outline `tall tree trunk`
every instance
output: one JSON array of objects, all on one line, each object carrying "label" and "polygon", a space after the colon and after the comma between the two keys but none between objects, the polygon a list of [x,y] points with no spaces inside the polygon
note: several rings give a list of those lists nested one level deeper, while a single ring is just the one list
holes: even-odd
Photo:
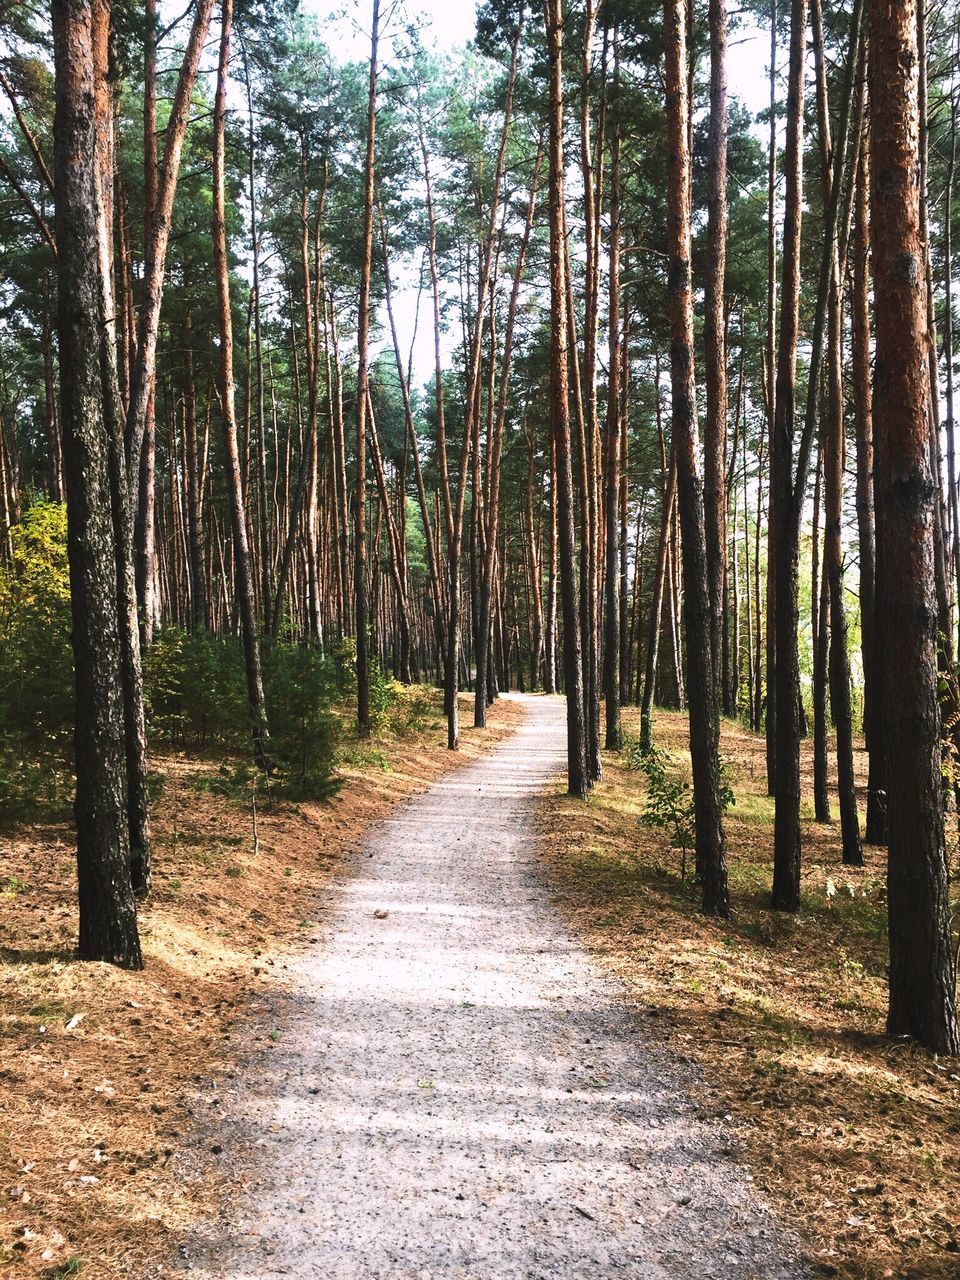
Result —
[{"label": "tall tree trunk", "polygon": [[668,170],[667,179],[667,236],[673,430],[678,480],[678,502],[682,532],[683,602],[688,674],[690,741],[694,788],[697,868],[703,891],[702,907],[707,915],[727,916],[729,909],[719,770],[719,692],[714,677],[702,481],[699,470],[693,355],[693,313],[691,267],[690,181],[691,160],[688,143],[687,50],[687,13],[685,0],[665,0],[665,25]]},{"label": "tall tree trunk", "polygon": [[101,279],[101,244],[107,233],[99,171],[94,88],[93,8],[87,0],[52,0],[56,101],[54,132],[56,231],[62,242],[58,256],[61,421],[67,501],[75,687],[76,819],[80,921],[78,950],[82,959],[108,961],[130,969],[142,967],[130,866],[124,689],[121,674],[123,657],[121,597],[118,587],[118,548],[111,478],[111,387],[105,384],[105,343],[112,340],[112,328],[103,306],[109,290]]},{"label": "tall tree trunk", "polygon": [[110,72],[110,9],[108,0],[93,0],[91,25],[94,66],[94,104],[100,215],[99,266],[105,333],[102,361],[103,402],[110,444],[110,472],[116,543],[126,747],[128,821],[132,888],[134,893],[144,895],[149,891],[151,872],[146,734],[133,546],[133,514],[124,465],[122,410],[118,377],[116,309],[113,281],[113,195],[115,187],[114,108]]},{"label": "tall tree trunk", "polygon": [[255,757],[262,770],[267,768],[269,740],[266,704],[263,686],[252,568],[247,533],[246,513],[238,446],[233,365],[233,341],[225,215],[225,138],[228,79],[234,0],[222,0],[222,23],[214,113],[213,178],[213,239],[220,340],[221,406],[226,460],[226,478],[229,496],[233,542],[235,579],[245,660],[246,679]]},{"label": "tall tree trunk", "polygon": [[897,678],[884,683],[884,728],[888,765],[888,908],[890,959],[889,1033],[911,1036],[937,1053],[960,1053],[951,949],[941,773],[937,661],[937,606],[933,574],[933,530],[935,493],[928,452],[928,377],[924,255],[920,227],[917,13],[916,0],[893,5],[870,0],[869,61],[872,189],[871,212],[876,324],[875,477],[878,547],[882,568],[876,614],[889,669]]},{"label": "tall tree trunk", "polygon": [[354,568],[356,628],[357,719],[359,735],[364,738],[370,735],[369,680],[366,529],[365,525],[366,419],[368,405],[369,369],[370,280],[372,264],[379,22],[379,0],[373,0],[365,165],[364,170],[364,232],[358,319],[358,344],[356,466],[354,506],[355,554]]},{"label": "tall tree trunk", "polygon": [[[611,149],[608,343],[608,387],[605,432],[605,469],[603,490],[605,525],[604,695],[605,699],[605,745],[607,750],[619,750],[622,744],[620,705],[620,593],[619,570],[621,427],[621,317],[620,299],[621,203],[620,177],[621,133],[619,118],[614,125]],[[620,78],[618,37],[615,31],[614,110],[619,111]]]},{"label": "tall tree trunk", "polygon": [[874,461],[869,292],[869,175],[866,146],[861,151],[854,230],[854,275],[851,307],[853,410],[856,451],[856,503],[859,550],[859,587],[864,685],[864,729],[868,755],[868,776],[865,838],[869,844],[884,844],[886,788],[884,773],[885,748],[880,723],[883,653],[879,650],[876,611],[876,536],[874,506]]},{"label": "tall tree trunk", "polygon": [[[826,416],[821,428],[823,461],[824,517],[824,576],[828,584],[829,630],[830,639],[828,664],[831,707],[836,734],[837,768],[843,863],[849,865],[863,865],[853,765],[851,685],[842,559],[842,518],[845,453],[844,404],[842,374],[843,313],[839,243],[832,225],[828,225],[829,280],[826,302],[827,319]],[[838,140],[839,154],[833,154],[823,35],[821,0],[812,0],[814,45],[817,74],[817,95],[824,204],[829,211],[834,195],[833,186],[842,184],[847,139],[842,132]],[[857,4],[848,55],[848,74],[852,83],[853,71],[859,58],[860,8]]]},{"label": "tall tree trunk", "polygon": [[[769,130],[768,147],[767,232],[767,320],[765,362],[768,466],[772,476],[776,415],[777,380],[776,376],[777,346],[776,308],[777,300],[776,200],[777,168],[777,0],[770,0]],[[766,624],[765,683],[766,700],[765,727],[767,783],[768,795],[776,795],[776,634],[774,605],[776,521],[775,496],[772,483],[768,486],[767,505]],[[756,602],[758,637],[757,647],[755,727],[759,728],[762,703],[760,669],[761,602],[758,591]],[[758,518],[755,572],[760,579],[760,523]]]},{"label": "tall tree trunk", "polygon": [[724,309],[725,263],[727,231],[727,93],[726,66],[727,28],[726,0],[709,0],[710,49],[710,111],[707,185],[708,223],[707,234],[704,337],[706,381],[706,414],[704,440],[704,502],[708,584],[711,612],[711,638],[715,683],[720,687],[722,668],[723,588],[726,565],[726,485],[727,384]]},{"label": "tall tree trunk", "polygon": [[[155,406],[156,379],[154,370],[145,411],[143,454],[139,479],[139,492],[131,489],[131,498],[136,504],[137,518],[134,532],[138,603],[140,612],[140,635],[142,646],[147,649],[151,643],[157,610],[155,575],[155,495],[156,439]],[[158,0],[145,0],[143,133],[144,163],[144,245],[151,243],[156,212],[158,186],[157,163],[157,72]]]},{"label": "tall tree trunk", "polygon": [[129,404],[126,421],[128,484],[131,495],[136,495],[140,471],[140,460],[150,400],[156,378],[156,354],[167,252],[172,221],[173,207],[193,91],[198,72],[200,59],[210,23],[214,0],[198,0],[190,35],[184,54],[166,130],[164,151],[159,173],[155,205],[145,254],[143,296],[138,329],[138,349],[132,372]]},{"label": "tall tree trunk", "polygon": [[576,577],[576,550],[569,408],[568,343],[570,327],[567,315],[567,262],[565,238],[562,58],[563,17],[561,0],[544,0],[549,66],[549,193],[551,317],[551,372],[550,405],[551,429],[556,449],[561,590],[563,621],[564,682],[567,702],[567,744],[568,792],[584,800],[588,790],[579,607]]},{"label": "tall tree trunk", "polygon": [[815,821],[828,824],[831,820],[828,777],[828,747],[827,692],[829,657],[829,589],[821,558],[820,513],[822,502],[823,463],[822,450],[818,450],[813,507],[812,568],[811,581],[811,608],[813,663],[812,691],[814,728],[814,801]]},{"label": "tall tree trunk", "polygon": [[796,405],[796,361],[799,321],[804,79],[807,18],[806,0],[792,0],[786,135],[782,302],[776,379],[774,429],[771,453],[769,500],[773,533],[775,638],[775,810],[773,907],[794,912],[800,908],[800,818],[798,617],[798,547],[793,535],[793,448]]}]

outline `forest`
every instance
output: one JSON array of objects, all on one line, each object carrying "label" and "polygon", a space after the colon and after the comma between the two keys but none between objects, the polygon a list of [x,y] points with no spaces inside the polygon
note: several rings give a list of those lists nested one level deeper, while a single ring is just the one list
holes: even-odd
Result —
[{"label": "forest", "polygon": [[[667,1219],[616,1217],[623,1203],[688,1205],[690,1235],[712,1232],[709,1199],[729,1221],[688,1276],[951,1276],[960,1247],[960,1019],[960,477],[956,442],[953,259],[960,89],[960,9],[953,0],[541,0],[479,0],[464,43],[415,0],[184,0],[0,0],[0,1090],[0,1155],[11,1202],[0,1214],[0,1257],[18,1275],[136,1275],[177,1247],[197,1276],[531,1275],[669,1275],[683,1253]],[[345,1170],[318,1195],[315,1172],[285,1173],[259,1223],[280,1256],[251,1265],[231,1230],[193,1246],[196,1222],[232,1222],[228,1182],[161,1170],[187,1130],[218,1155],[227,1141],[209,1116],[197,1122],[181,1078],[195,1068],[224,1083],[249,1125]],[[538,1135],[530,1168],[496,1145],[504,1185],[532,1186],[502,1239],[474,1150],[487,1112],[445,1112],[445,1088],[526,1093],[528,1073],[541,1089],[522,1122]],[[547,1111],[588,1007],[596,1067],[582,1090],[668,1088],[655,1141],[633,1114]],[[113,1148],[112,1123],[130,1152],[169,1148],[143,1201],[55,1173],[57,1130],[98,1153]],[[379,1186],[355,1133],[354,1109],[390,1141],[404,1041],[419,1063],[413,1102],[436,1090],[438,1112]],[[134,1080],[153,1055],[174,1138],[143,1098],[118,1121],[49,1094],[51,1073],[109,1074]],[[251,1041],[284,1049],[287,1076],[317,1075],[317,1116],[273,1122]],[[549,1190],[554,1124],[578,1150],[595,1124],[598,1151],[636,1145],[642,1162]],[[464,1145],[463,1192],[407,1235],[400,1206],[442,1166],[453,1131]],[[489,1019],[430,1059],[418,1013],[434,997],[443,1019],[468,1010]],[[704,1127],[690,1155],[678,1116],[705,1089],[727,1098],[702,1124],[733,1123],[734,1146]],[[148,1002],[149,1050],[106,1029]],[[183,1019],[206,1007],[224,1020],[226,1046]],[[285,1164],[280,1141],[262,1136],[256,1171]],[[810,1135],[839,1106],[844,1141]],[[574,1223],[541,1228],[555,1194]],[[542,1026],[533,1011],[562,993],[569,1002]],[[302,1229],[282,1205],[317,1198]],[[371,1072],[370,1094],[330,1083]],[[344,1025],[370,1025],[347,1050]],[[641,1029],[612,1029],[621,1007]]]}]

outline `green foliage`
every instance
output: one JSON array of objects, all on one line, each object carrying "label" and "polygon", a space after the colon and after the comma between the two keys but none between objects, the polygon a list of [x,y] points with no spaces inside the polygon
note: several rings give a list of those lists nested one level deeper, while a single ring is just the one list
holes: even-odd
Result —
[{"label": "green foliage", "polygon": [[276,771],[275,787],[292,799],[328,799],[341,785],[335,773],[338,721],[332,710],[338,691],[335,664],[311,648],[285,645],[275,647],[265,655],[265,681],[271,731],[271,759]]},{"label": "green foliage", "polygon": [[[679,850],[681,855],[681,879],[686,880],[687,854],[696,848],[694,793],[686,773],[665,750],[652,746],[647,751],[637,747],[634,756],[635,767],[644,774],[647,783],[646,806],[640,821],[642,825],[664,831],[668,834],[671,848]],[[723,813],[736,802],[727,769],[721,760],[719,772],[719,801]]]},{"label": "green foliage", "polygon": [[669,753],[652,745],[648,751],[637,751],[636,764],[647,780],[646,806],[640,821],[642,825],[668,832],[671,846],[681,852],[681,879],[686,879],[686,864],[688,851],[695,849],[695,809],[693,793],[689,781],[676,768]]},{"label": "green foliage", "polygon": [[[368,671],[370,716],[371,728],[375,732],[384,728],[388,723],[391,711],[402,694],[404,687],[381,669],[376,659],[370,658]],[[356,654],[356,641],[354,637],[344,637],[333,650],[333,662],[336,674],[336,686],[338,694],[345,699],[355,700],[357,691]]]},{"label": "green foliage", "polygon": [[238,640],[205,634],[191,635],[172,625],[160,631],[144,657],[144,680],[149,728],[153,736],[171,745],[202,753],[215,747],[228,752],[242,751],[250,739],[242,654]]},{"label": "green foliage", "polygon": [[37,499],[26,509],[20,522],[9,529],[10,566],[0,568],[0,819],[33,818],[63,807],[69,799],[69,771],[67,765],[73,724],[73,684],[70,642],[70,603],[65,506]]},{"label": "green foliage", "polygon": [[17,735],[33,749],[63,753],[69,742],[73,714],[69,575],[66,551],[66,515],[64,505],[38,500],[26,510],[21,521],[10,529],[11,568],[0,568],[0,733]]},{"label": "green foliage", "polygon": [[[217,750],[228,756],[247,757],[251,736],[242,647],[235,637],[193,636],[171,626],[159,634],[145,658],[145,680],[150,728],[153,737],[204,755]],[[303,646],[280,644],[263,649],[263,672],[271,736],[271,792],[297,799],[326,799],[336,791],[338,783],[334,773],[338,724],[332,708],[350,677],[346,666]],[[249,765],[223,764],[217,790],[235,799],[249,790]]]}]

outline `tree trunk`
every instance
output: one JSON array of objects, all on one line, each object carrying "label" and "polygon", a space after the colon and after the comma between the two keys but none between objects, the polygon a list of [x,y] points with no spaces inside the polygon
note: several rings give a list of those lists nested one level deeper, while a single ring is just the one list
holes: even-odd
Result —
[{"label": "tree trunk", "polygon": [[829,599],[827,581],[821,561],[820,513],[822,497],[823,463],[822,450],[818,450],[813,508],[811,595],[811,621],[813,660],[813,677],[812,688],[814,731],[814,801],[815,821],[828,824],[831,820],[828,778],[828,748],[827,691],[829,656]]},{"label": "tree trunk", "polygon": [[80,924],[79,953],[83,959],[111,962],[127,968],[142,968],[131,877],[124,703],[121,599],[118,583],[118,548],[111,479],[110,386],[104,384],[105,343],[112,340],[112,327],[103,307],[108,290],[101,278],[101,246],[106,230],[99,171],[94,91],[95,71],[92,7],[83,0],[52,0],[56,101],[55,127],[56,231],[62,242],[58,257],[61,422],[67,502],[75,688],[76,816]]},{"label": "tree trunk", "polygon": [[366,421],[369,380],[368,354],[370,315],[370,283],[372,259],[375,164],[377,79],[378,73],[379,0],[373,0],[365,165],[364,172],[364,233],[358,318],[356,468],[354,505],[355,557],[354,567],[356,631],[357,721],[360,738],[369,737],[371,731],[369,693],[369,681],[366,530],[365,523]]},{"label": "tree trunk", "polygon": [[[607,750],[619,750],[622,744],[620,708],[620,640],[619,525],[621,441],[621,325],[620,294],[621,206],[620,173],[621,133],[618,120],[614,125],[611,153],[608,342],[608,388],[605,433],[605,469],[603,490],[605,525],[605,574],[604,653],[605,745]],[[619,110],[619,53],[615,34],[614,110]]]},{"label": "tree trunk", "polygon": [[775,683],[775,789],[774,876],[772,904],[777,910],[799,910],[801,841],[800,818],[798,617],[798,546],[793,534],[793,446],[796,405],[796,361],[799,321],[804,75],[807,17],[806,0],[792,0],[790,58],[788,82],[783,251],[783,278],[775,398],[774,430],[771,453],[769,504],[772,512],[774,578]]},{"label": "tree trunk", "polygon": [[729,908],[719,773],[719,694],[714,675],[702,481],[699,471],[693,356],[693,308],[691,275],[690,162],[688,139],[686,0],[665,0],[667,136],[667,236],[673,430],[682,539],[683,603],[687,658],[691,756],[693,769],[697,867],[703,893],[702,905],[705,914],[727,916]]},{"label": "tree trunk", "polygon": [[924,253],[920,230],[917,0],[893,6],[870,0],[869,60],[872,188],[871,212],[876,324],[875,473],[878,549],[883,568],[876,616],[889,671],[897,673],[884,687],[884,732],[888,765],[888,912],[890,955],[890,994],[887,1025],[891,1036],[912,1036],[934,1052],[960,1053],[956,1012],[943,815],[937,664],[937,612],[933,557],[934,487],[928,452],[928,380]]},{"label": "tree trunk", "polygon": [[724,308],[725,264],[727,229],[727,100],[726,65],[727,27],[726,0],[709,0],[710,49],[710,111],[707,186],[708,224],[707,228],[704,338],[706,378],[706,412],[704,442],[704,504],[708,585],[711,613],[711,639],[715,684],[721,688],[724,584],[726,565],[726,482],[727,383]]},{"label": "tree trunk", "polygon": [[233,11],[233,0],[222,0],[222,25],[214,113],[213,170],[213,242],[219,318],[221,394],[221,406],[234,554],[234,568],[245,660],[247,688],[255,757],[260,768],[267,770],[269,740],[266,705],[262,677],[252,568],[247,533],[246,512],[238,447],[233,366],[233,341],[225,217],[225,142],[227,83],[229,67]]},{"label": "tree trunk", "polygon": [[150,398],[155,384],[157,343],[168,245],[182,150],[186,134],[190,107],[201,55],[210,23],[214,0],[199,0],[184,56],[168,121],[149,238],[145,254],[143,295],[138,332],[138,351],[132,372],[130,398],[126,421],[128,485],[131,496],[136,495],[140,471],[140,460]]},{"label": "tree trunk", "polygon": [[556,449],[561,590],[563,621],[564,682],[567,701],[567,731],[568,792],[584,800],[588,790],[579,607],[576,574],[576,550],[569,408],[567,286],[567,263],[565,237],[562,58],[563,17],[561,0],[544,0],[549,66],[549,177],[551,317],[551,369],[550,410],[551,430]]},{"label": "tree trunk", "polygon": [[865,838],[868,844],[885,844],[886,787],[884,773],[885,748],[881,728],[881,675],[884,658],[877,641],[876,596],[876,537],[874,503],[874,461],[869,292],[869,174],[866,146],[861,150],[854,232],[854,274],[851,310],[853,410],[856,451],[856,503],[859,549],[859,588],[864,686],[864,728],[868,757],[868,775]]}]

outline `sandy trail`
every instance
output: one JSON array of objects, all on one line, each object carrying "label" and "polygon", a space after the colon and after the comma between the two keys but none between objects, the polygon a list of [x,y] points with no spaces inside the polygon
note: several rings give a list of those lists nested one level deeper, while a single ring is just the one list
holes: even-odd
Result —
[{"label": "sandy trail", "polygon": [[532,822],[534,796],[565,765],[564,706],[560,699],[528,698],[523,726],[485,759],[451,774],[408,803],[371,835],[355,877],[338,891],[326,947],[299,961],[288,1028],[253,1080],[223,1097],[227,1121],[256,1142],[258,1183],[232,1226],[184,1246],[190,1274],[232,1280],[275,1280],[279,1277],[506,1280],[627,1276],[784,1280],[805,1275],[791,1242],[759,1200],[719,1129],[697,1120],[666,1049],[640,1031],[548,901],[537,874]]}]

